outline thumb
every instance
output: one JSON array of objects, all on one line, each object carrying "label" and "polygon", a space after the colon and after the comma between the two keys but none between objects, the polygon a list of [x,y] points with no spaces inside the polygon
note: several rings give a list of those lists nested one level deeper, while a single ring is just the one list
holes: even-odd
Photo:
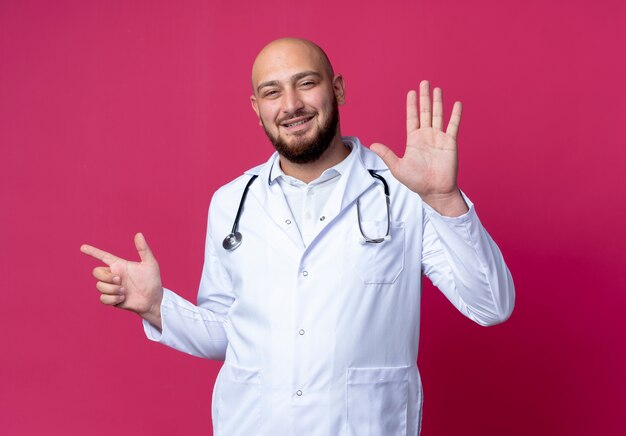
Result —
[{"label": "thumb", "polygon": [[371,150],[377,154],[392,171],[400,159],[392,150],[385,145],[380,143],[373,143],[370,147]]},{"label": "thumb", "polygon": [[157,262],[149,247],[142,233],[137,233],[134,238],[134,242],[137,250],[142,262]]}]

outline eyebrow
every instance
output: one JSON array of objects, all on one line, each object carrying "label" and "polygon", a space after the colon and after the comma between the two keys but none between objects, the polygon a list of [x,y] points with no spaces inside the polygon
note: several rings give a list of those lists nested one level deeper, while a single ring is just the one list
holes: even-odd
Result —
[{"label": "eyebrow", "polygon": [[[292,81],[297,81],[305,77],[310,76],[314,76],[318,78],[322,78],[321,74],[315,71],[304,71],[293,75],[290,79]],[[267,87],[275,86],[279,85],[279,81],[275,80],[267,81],[262,83],[258,85],[257,90],[257,94],[262,88]]]}]

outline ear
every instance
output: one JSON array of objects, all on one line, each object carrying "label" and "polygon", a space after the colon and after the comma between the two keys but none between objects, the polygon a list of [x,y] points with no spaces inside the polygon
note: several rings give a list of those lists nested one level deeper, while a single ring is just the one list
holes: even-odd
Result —
[{"label": "ear", "polygon": [[338,105],[342,105],[345,104],[345,85],[344,80],[341,74],[336,74],[333,79],[333,87],[335,95]]},{"label": "ear", "polygon": [[255,95],[251,95],[250,98],[251,104],[253,109],[257,116],[259,120],[259,125],[262,125],[257,99],[256,99]]}]

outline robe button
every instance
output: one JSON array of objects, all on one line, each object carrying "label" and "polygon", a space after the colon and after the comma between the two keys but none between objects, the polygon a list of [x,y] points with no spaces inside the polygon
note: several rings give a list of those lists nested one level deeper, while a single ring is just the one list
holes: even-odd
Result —
[{"label": "robe button", "polygon": [[306,277],[307,275],[308,277],[308,270],[307,272],[306,270],[302,272],[302,275]]},{"label": "robe button", "polygon": [[300,329],[298,333],[300,334],[298,335],[303,335],[305,334],[305,330],[304,329]]},{"label": "robe button", "polygon": [[288,225],[291,224],[291,220],[287,219],[286,221],[285,219],[285,223]]},{"label": "robe button", "polygon": [[302,396],[302,391],[300,390],[299,389],[296,393],[297,396]]}]

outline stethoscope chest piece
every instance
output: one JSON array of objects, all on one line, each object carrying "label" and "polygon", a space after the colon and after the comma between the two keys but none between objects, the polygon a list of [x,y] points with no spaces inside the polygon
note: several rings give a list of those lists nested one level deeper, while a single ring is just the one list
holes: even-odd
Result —
[{"label": "stethoscope chest piece", "polygon": [[242,240],[242,236],[240,232],[236,231],[235,232],[228,234],[224,239],[222,244],[224,249],[228,251],[232,251],[239,247],[241,244]]},{"label": "stethoscope chest piece", "polygon": [[222,245],[224,249],[228,251],[232,251],[236,249],[241,245],[242,239],[242,234],[238,230],[239,222],[245,201],[248,191],[250,186],[259,175],[253,175],[249,180],[246,185],[243,192],[238,208],[231,232],[224,239]]}]

